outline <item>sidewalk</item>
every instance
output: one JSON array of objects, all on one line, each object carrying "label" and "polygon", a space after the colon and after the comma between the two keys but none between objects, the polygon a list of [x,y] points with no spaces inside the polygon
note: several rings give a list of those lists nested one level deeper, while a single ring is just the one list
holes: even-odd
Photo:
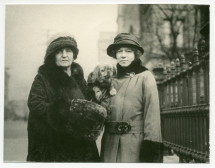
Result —
[{"label": "sidewalk", "polygon": [[[17,121],[19,122],[6,121],[8,122],[5,122],[4,135],[4,161],[9,162],[24,162],[26,161],[27,153],[27,123],[21,122]],[[179,159],[176,154],[172,155],[168,155],[166,154],[163,159],[164,163],[179,163]],[[98,139],[97,142],[98,149],[100,149],[101,145],[101,140],[102,134],[101,134]]]},{"label": "sidewalk", "polygon": [[163,163],[179,163],[179,158],[175,153],[174,155],[168,156],[164,156],[163,159]]}]

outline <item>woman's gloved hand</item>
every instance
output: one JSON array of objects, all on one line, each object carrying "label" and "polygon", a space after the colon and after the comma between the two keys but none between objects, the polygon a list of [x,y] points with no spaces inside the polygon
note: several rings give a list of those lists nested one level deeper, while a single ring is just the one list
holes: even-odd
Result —
[{"label": "woman's gloved hand", "polygon": [[140,154],[140,160],[141,162],[150,163],[162,163],[163,161],[163,144],[158,142],[148,141],[150,140],[144,140],[141,145]]}]

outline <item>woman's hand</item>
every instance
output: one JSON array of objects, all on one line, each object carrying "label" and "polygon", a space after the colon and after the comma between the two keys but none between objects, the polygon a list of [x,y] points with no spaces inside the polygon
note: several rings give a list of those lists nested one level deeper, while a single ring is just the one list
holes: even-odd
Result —
[{"label": "woman's hand", "polygon": [[155,142],[147,140],[143,140],[142,145],[141,143],[140,154],[140,160],[141,162],[150,163],[162,163],[163,161],[163,148],[164,148],[162,143],[158,142]]},{"label": "woman's hand", "polygon": [[102,97],[102,92],[99,87],[95,86],[93,88],[93,92],[94,90],[96,100],[100,102],[100,101]]}]

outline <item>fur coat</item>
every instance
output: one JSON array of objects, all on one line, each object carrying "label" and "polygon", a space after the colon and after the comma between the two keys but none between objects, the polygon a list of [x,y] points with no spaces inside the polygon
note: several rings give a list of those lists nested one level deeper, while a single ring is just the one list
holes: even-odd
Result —
[{"label": "fur coat", "polygon": [[[69,105],[68,101],[72,99],[85,99],[85,89],[86,81],[84,80],[83,71],[80,65],[73,62],[71,66],[71,70],[72,74],[70,77],[55,65],[50,66],[44,65],[39,68],[38,73],[35,78],[31,88],[28,100],[28,106],[30,111],[29,115],[28,126],[28,152],[27,161],[42,162],[99,162],[99,156],[95,141],[90,141],[83,138],[77,137],[67,130],[68,126],[68,116]],[[73,118],[69,118],[71,120]]]}]

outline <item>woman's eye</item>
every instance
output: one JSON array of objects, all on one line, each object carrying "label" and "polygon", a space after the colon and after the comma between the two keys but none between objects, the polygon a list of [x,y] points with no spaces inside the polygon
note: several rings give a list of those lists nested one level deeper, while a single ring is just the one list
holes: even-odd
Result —
[{"label": "woman's eye", "polygon": [[66,52],[72,52],[72,51],[69,47],[68,49],[67,47]]},{"label": "woman's eye", "polygon": [[132,50],[126,50],[126,52],[132,52]]},{"label": "woman's eye", "polygon": [[61,54],[62,52],[60,49],[59,52],[58,50],[56,54]]}]

